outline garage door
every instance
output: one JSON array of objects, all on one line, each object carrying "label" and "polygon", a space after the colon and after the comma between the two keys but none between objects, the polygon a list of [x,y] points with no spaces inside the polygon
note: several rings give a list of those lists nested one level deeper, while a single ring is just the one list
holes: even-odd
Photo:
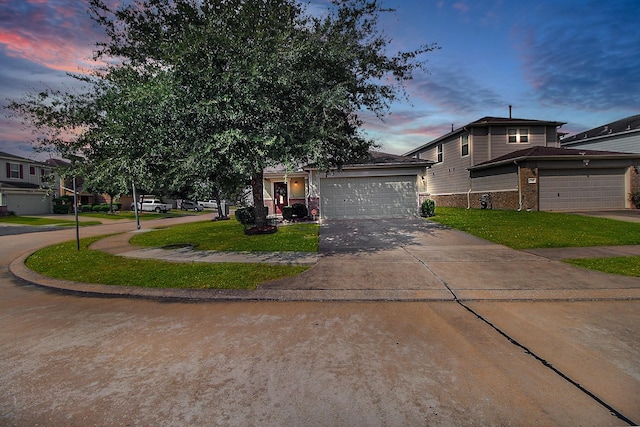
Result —
[{"label": "garage door", "polygon": [[563,170],[540,170],[539,177],[539,192],[540,210],[581,210],[604,209],[617,209],[625,207],[625,169],[594,169],[589,171]]},{"label": "garage door", "polygon": [[329,219],[370,218],[395,218],[417,216],[418,206],[415,176],[393,176],[389,177],[328,178],[320,179],[321,218]]}]

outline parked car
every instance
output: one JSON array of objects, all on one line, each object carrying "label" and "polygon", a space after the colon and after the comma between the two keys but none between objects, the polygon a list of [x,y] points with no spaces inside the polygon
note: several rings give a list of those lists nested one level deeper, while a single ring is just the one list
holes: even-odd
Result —
[{"label": "parked car", "polygon": [[204,210],[204,206],[198,202],[199,203],[192,201],[186,200],[181,203],[181,210],[192,210],[196,212],[202,211]]},{"label": "parked car", "polygon": [[[164,203],[159,199],[143,199],[142,203],[138,202],[137,206],[139,211],[145,211],[152,212],[154,211],[158,213],[162,212],[165,213],[171,210],[172,206],[173,205]],[[131,206],[131,210],[134,210],[134,205],[132,202]]]},{"label": "parked car", "polygon": [[204,207],[205,208],[213,209],[217,209],[217,204],[216,200],[209,200],[207,201],[198,201],[197,203]]}]

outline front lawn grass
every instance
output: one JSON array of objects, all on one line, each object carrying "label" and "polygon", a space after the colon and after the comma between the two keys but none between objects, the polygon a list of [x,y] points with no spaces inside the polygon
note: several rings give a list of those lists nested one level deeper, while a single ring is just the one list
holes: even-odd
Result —
[{"label": "front lawn grass", "polygon": [[[37,217],[15,216],[8,216],[4,217],[0,217],[0,223],[4,223],[19,224],[33,226],[44,226],[48,225],[67,226],[75,226],[75,221],[69,220]],[[79,226],[85,226],[98,225],[103,224],[99,221],[79,221]]]},{"label": "front lawn grass", "polygon": [[227,263],[173,263],[156,260],[144,260],[124,258],[98,251],[88,249],[89,245],[103,236],[81,239],[81,250],[77,252],[75,240],[44,248],[36,252],[26,260],[26,265],[31,269],[44,275],[55,278],[88,283],[156,288],[236,289],[255,290],[260,283],[297,275],[307,270],[309,266],[296,266],[261,264]]},{"label": "front lawn grass", "polygon": [[133,245],[159,247],[171,245],[189,244],[200,250],[239,251],[271,252],[280,251],[318,252],[318,237],[319,225],[314,223],[299,223],[279,227],[277,232],[273,234],[246,236],[242,224],[233,219],[222,221],[209,221],[184,224],[137,235],[130,240]]},{"label": "front lawn grass", "polygon": [[[114,214],[105,212],[87,212],[79,213],[80,216],[88,218],[118,219],[135,220],[135,212],[129,211],[120,211]],[[194,215],[194,212],[170,211],[167,213],[143,212],[139,212],[139,216],[140,220],[150,220],[166,218],[173,218],[188,215]]]},{"label": "front lawn grass", "polygon": [[575,247],[626,245],[640,244],[640,224],[580,215],[551,212],[537,212],[498,210],[489,210],[437,207],[435,216],[430,219],[453,228],[461,230],[478,237],[516,249]]},{"label": "front lawn grass", "polygon": [[584,268],[603,272],[613,274],[640,277],[640,257],[634,256],[629,256],[625,257],[599,258],[575,259],[567,259],[562,261],[570,264]]}]

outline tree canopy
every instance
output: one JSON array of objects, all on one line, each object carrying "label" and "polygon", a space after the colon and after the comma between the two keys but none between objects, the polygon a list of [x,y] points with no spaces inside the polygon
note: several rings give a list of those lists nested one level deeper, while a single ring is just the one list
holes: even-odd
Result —
[{"label": "tree canopy", "polygon": [[[105,29],[106,42],[98,44],[95,59],[110,65],[96,68],[91,76],[75,76],[86,83],[87,91],[79,94],[48,91],[11,104],[10,108],[30,118],[33,126],[54,128],[40,143],[84,158],[85,173],[97,173],[97,169],[134,180],[138,186],[184,193],[204,182],[223,189],[237,178],[251,176],[255,206],[262,206],[262,170],[269,165],[312,163],[322,168],[338,167],[366,156],[374,143],[361,134],[361,113],[367,109],[382,118],[395,98],[404,95],[403,85],[424,62],[420,56],[438,47],[424,44],[415,50],[388,55],[389,40],[379,28],[380,14],[388,12],[375,0],[335,0],[324,16],[311,16],[297,0],[136,0],[112,10],[103,0],[90,0],[89,16]],[[262,210],[256,209],[259,223]]]}]

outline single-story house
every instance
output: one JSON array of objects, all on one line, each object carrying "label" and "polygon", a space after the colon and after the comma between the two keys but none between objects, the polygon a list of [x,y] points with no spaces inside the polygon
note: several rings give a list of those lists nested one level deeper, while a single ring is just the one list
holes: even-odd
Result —
[{"label": "single-story house", "polygon": [[341,170],[323,171],[309,166],[293,171],[288,171],[283,168],[269,168],[264,171],[264,198],[270,214],[281,214],[281,207],[298,203],[306,204],[310,213],[315,212],[322,219],[377,218],[409,217],[419,215],[419,208],[422,199],[426,198],[426,171],[434,162],[409,157],[377,152],[372,152],[368,160],[358,164],[345,165]]},{"label": "single-story house", "polygon": [[0,213],[11,212],[21,215],[48,214],[52,213],[52,197],[46,188],[45,176],[51,173],[51,169],[48,165],[8,153],[0,152],[0,162],[5,164],[4,171],[0,172]]}]

